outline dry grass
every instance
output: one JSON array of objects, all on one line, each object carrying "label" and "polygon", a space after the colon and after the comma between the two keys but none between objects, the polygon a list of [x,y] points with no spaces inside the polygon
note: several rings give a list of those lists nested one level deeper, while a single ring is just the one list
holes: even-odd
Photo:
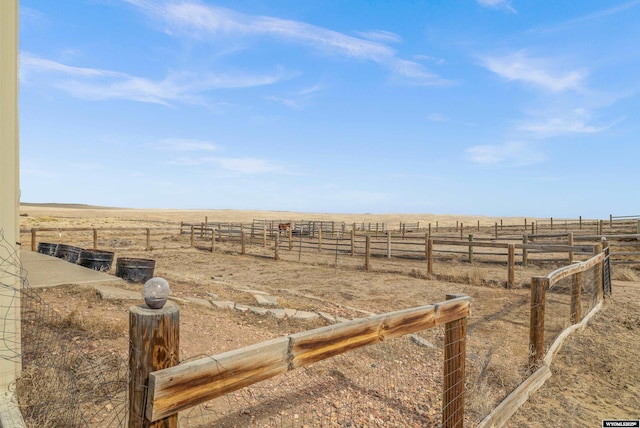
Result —
[{"label": "dry grass", "polygon": [[623,266],[614,266],[612,269],[612,279],[617,280],[623,281],[638,282],[640,281],[640,276],[637,270],[629,267]]}]

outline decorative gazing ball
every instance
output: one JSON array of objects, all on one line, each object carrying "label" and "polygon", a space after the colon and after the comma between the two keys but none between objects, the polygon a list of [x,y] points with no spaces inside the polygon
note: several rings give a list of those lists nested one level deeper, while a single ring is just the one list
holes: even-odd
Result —
[{"label": "decorative gazing ball", "polygon": [[169,284],[164,278],[158,277],[153,277],[144,284],[143,293],[145,302],[150,309],[159,309],[163,307],[167,301],[170,289]]}]

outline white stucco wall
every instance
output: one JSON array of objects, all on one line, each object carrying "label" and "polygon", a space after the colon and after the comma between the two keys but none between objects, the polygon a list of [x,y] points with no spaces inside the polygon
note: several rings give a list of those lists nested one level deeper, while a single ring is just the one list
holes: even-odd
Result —
[{"label": "white stucco wall", "polygon": [[[19,238],[19,138],[18,115],[18,0],[0,0],[0,226],[10,247],[0,245],[0,257],[5,258],[16,251]],[[19,294],[13,293],[4,286],[0,293],[0,307],[2,311],[0,326],[3,330],[4,340],[0,340],[0,392],[4,391],[15,379],[19,371],[19,360],[14,356],[20,351],[19,318]],[[14,284],[17,289],[20,285],[16,271],[11,271],[5,262],[0,270],[0,284]]]}]

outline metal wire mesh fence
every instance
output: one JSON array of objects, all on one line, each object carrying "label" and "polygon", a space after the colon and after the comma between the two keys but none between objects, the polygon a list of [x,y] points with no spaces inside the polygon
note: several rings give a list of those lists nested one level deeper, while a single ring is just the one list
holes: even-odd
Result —
[{"label": "metal wire mesh fence", "polygon": [[[601,261],[595,263],[579,263],[573,266],[585,265],[584,269],[573,269],[577,271],[555,281],[556,272],[549,274],[547,278],[547,288],[545,293],[544,310],[544,350],[548,349],[563,331],[572,325],[580,322],[602,298],[602,280]],[[563,268],[556,271],[562,275],[561,271],[568,268]],[[590,260],[595,260],[600,257],[597,256]]]},{"label": "metal wire mesh fence", "polygon": [[[291,414],[294,419],[312,421],[313,426],[340,426],[347,425],[376,426],[389,422],[397,426],[434,424],[438,406],[432,405],[439,395],[443,403],[441,424],[446,427],[462,426],[464,415],[463,409],[466,324],[470,299],[464,296],[450,296],[447,302],[388,313],[298,333],[155,372],[149,375],[149,389],[146,395],[146,417],[151,421],[159,421],[218,397],[244,397],[238,411],[231,412],[224,418],[233,419],[232,426],[253,424],[246,407],[247,402],[263,407],[262,399],[267,395],[268,401],[277,403],[285,409],[275,414],[275,421]],[[398,337],[444,324],[444,363],[438,374],[434,371],[433,352],[425,352],[410,341],[400,342]],[[171,349],[161,349],[177,335],[169,330],[165,336],[153,337],[150,347],[161,348],[160,354],[169,355]],[[194,413],[207,425],[205,414],[212,415],[217,407],[215,401]],[[274,422],[274,415],[268,412],[263,415],[258,411],[257,426],[263,426],[265,417]],[[140,312],[136,316],[141,324],[157,314]],[[444,379],[439,389],[433,381],[444,373]],[[242,388],[250,395],[228,395]],[[383,341],[388,345],[361,350]],[[294,372],[283,383],[281,375]],[[132,395],[132,413],[137,406]],[[314,400],[316,404],[310,407],[307,400]],[[151,364],[164,364],[155,360]]]},{"label": "metal wire mesh fence", "polygon": [[417,345],[406,337],[383,342],[304,367],[212,400],[181,413],[179,420],[182,427],[198,427],[215,426],[224,427],[247,426],[292,427],[386,426],[396,427],[415,426],[442,426],[442,390],[443,350],[441,345],[434,349],[426,349]]}]

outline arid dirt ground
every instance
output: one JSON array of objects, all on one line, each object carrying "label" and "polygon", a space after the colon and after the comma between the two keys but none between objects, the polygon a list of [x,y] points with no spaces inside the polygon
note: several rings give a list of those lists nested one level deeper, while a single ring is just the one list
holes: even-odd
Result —
[{"label": "arid dirt ground", "polygon": [[[281,252],[281,261],[274,262],[272,249],[254,245],[241,257],[238,243],[220,243],[214,255],[203,241],[190,248],[188,236],[169,236],[150,253],[115,236],[101,239],[100,246],[121,256],[156,259],[155,275],[168,279],[174,297],[181,299],[181,360],[187,360],[212,355],[288,334],[327,325],[324,319],[309,321],[270,317],[226,309],[209,308],[187,303],[188,298],[226,300],[249,305],[255,305],[255,298],[249,290],[264,292],[277,298],[279,307],[319,312],[350,319],[443,301],[447,294],[464,294],[472,297],[472,314],[468,320],[468,371],[465,419],[468,426],[476,425],[498,402],[524,379],[528,351],[529,283],[531,276],[547,274],[561,264],[537,263],[516,267],[516,286],[507,290],[503,285],[506,274],[506,263],[468,263],[462,258],[451,257],[438,262],[431,277],[427,275],[424,260],[374,259],[371,271],[362,270],[363,259],[343,255]],[[637,303],[640,296],[640,284],[634,270],[625,267],[625,275],[614,276],[612,296],[584,330],[579,331],[568,340],[552,366],[553,376],[509,421],[508,426],[539,427],[555,426],[590,427],[600,426],[602,419],[640,418],[640,371],[635,368],[636,355],[640,355],[640,309]],[[484,217],[432,215],[355,215],[223,210],[208,211],[111,209],[77,206],[22,206],[21,228],[26,231],[34,227],[62,228],[71,227],[94,227],[98,228],[179,226],[180,222],[223,222],[250,223],[254,219],[306,219],[354,222],[421,222],[453,227],[457,222],[474,225],[479,221],[489,226],[502,220],[506,223],[522,224],[523,218],[500,219]],[[66,286],[43,290],[41,297],[70,324],[89,332],[86,337],[77,338],[89,351],[102,350],[126,358],[128,344],[126,336],[129,302],[103,302],[90,290]],[[90,246],[91,232],[82,235],[50,232],[39,238],[52,243],[55,239],[81,246]],[[383,426],[392,420],[381,417],[357,426]],[[436,345],[441,338],[426,331],[423,337]],[[30,242],[29,233],[22,236],[23,246]],[[138,291],[141,285],[129,284],[127,288]]]}]

